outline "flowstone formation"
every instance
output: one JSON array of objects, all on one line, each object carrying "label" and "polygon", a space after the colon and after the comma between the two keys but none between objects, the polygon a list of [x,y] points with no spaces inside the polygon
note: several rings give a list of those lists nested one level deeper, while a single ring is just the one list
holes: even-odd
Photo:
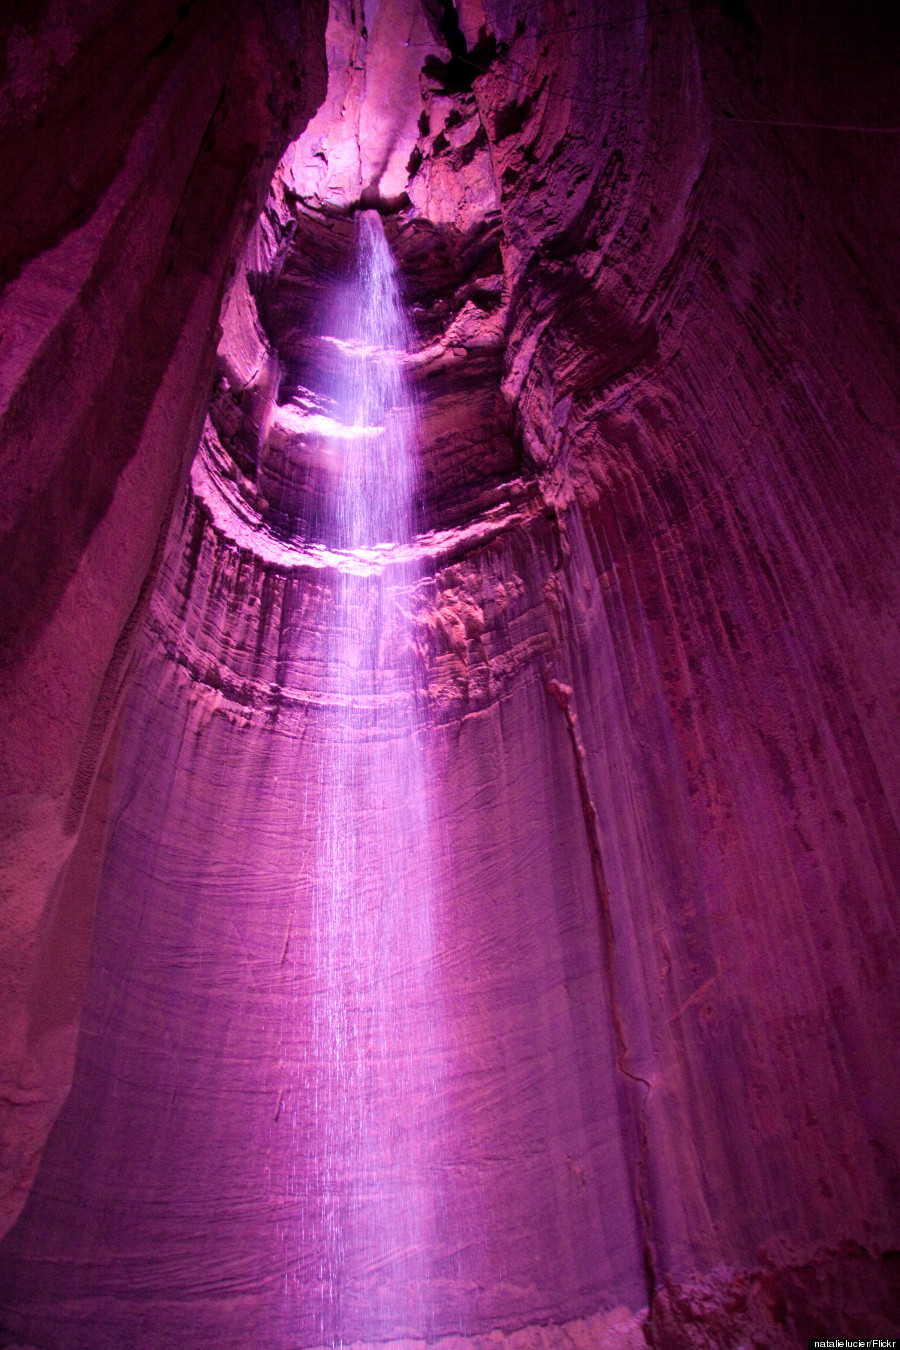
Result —
[{"label": "flowstone formation", "polygon": [[[130,669],[127,701],[105,777],[58,756],[58,776],[92,802],[69,875],[88,927],[94,891],[84,857],[104,860],[76,1074],[23,1213],[0,1251],[0,1326],[41,1349],[284,1346],[421,1337],[447,1345],[787,1349],[810,1334],[887,1335],[899,1330],[896,993],[898,884],[896,366],[896,98],[890,58],[897,17],[877,8],[827,17],[767,3],[665,8],[383,1],[380,7],[334,4],[327,31],[330,83],[304,133],[289,146],[227,290],[208,412],[141,617],[122,638],[112,671]],[[429,1221],[408,1226],[390,1257],[359,1228],[344,1251],[361,1281],[343,1302],[327,1293],[311,1193],[363,1194],[361,1153],[339,1178],[322,1179],[308,1069],[324,986],[316,879],[329,786],[319,770],[337,695],[327,667],[343,586],[328,514],[343,460],[328,439],[335,347],[321,341],[329,294],[346,274],[358,215],[378,210],[412,328],[402,374],[417,409],[419,461],[407,537],[381,541],[365,567],[410,566],[371,629],[382,635],[346,677],[367,686],[415,669],[415,728],[430,786],[431,971],[403,1026],[404,1108],[392,1118],[387,1076],[348,1073],[341,1093],[369,1105],[375,1152],[401,1157],[411,1122],[425,1149]],[[10,990],[34,1025],[77,917],[39,877],[32,909],[48,908]],[[416,859],[383,826],[378,717],[356,723],[365,805],[347,823],[356,850],[415,873]],[[100,746],[117,706],[97,689],[111,654],[89,631],[71,680],[82,702],[52,715],[73,746]],[[59,1070],[55,1098],[23,1075],[6,1096],[35,1153],[65,1090]],[[21,644],[46,689],[59,668],[25,626]],[[362,896],[359,933],[376,932],[378,899]],[[143,578],[147,552],[123,540],[122,557]],[[76,1021],[81,985],[73,972],[68,1026]]]}]

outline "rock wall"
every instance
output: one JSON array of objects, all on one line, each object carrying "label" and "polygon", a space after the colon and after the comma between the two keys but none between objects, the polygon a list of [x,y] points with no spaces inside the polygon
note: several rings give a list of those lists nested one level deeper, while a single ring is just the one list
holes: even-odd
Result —
[{"label": "rock wall", "polygon": [[[280,1014],[304,969],[303,860],[315,843],[316,804],[303,789],[314,761],[329,570],[292,537],[292,492],[318,489],[305,433],[292,414],[309,357],[307,318],[347,246],[342,210],[364,198],[383,206],[421,340],[412,361],[423,410],[426,497],[420,507],[428,580],[410,597],[429,674],[430,752],[441,794],[446,905],[442,978],[456,1055],[442,1133],[453,1196],[426,1333],[656,1346],[786,1347],[815,1332],[873,1336],[898,1330],[897,1036],[898,755],[896,273],[897,136],[861,129],[900,126],[890,67],[897,20],[883,7],[783,8],[757,1],[670,9],[461,4],[458,34],[426,16],[416,140],[398,210],[395,155],[384,196],[348,137],[317,124],[284,163],[226,309],[217,391],[142,635],[122,743],[78,1073],[24,1216],[5,1244],[4,1325],[48,1349],[111,1345],[317,1344],[292,1299],[315,1278],[285,1192],[303,1116],[283,1106]],[[349,72],[327,102],[359,128],[365,88],[364,13],[337,11],[330,30]],[[390,92],[381,62],[365,111],[373,127]]]},{"label": "rock wall", "polygon": [[[316,1176],[310,1173],[316,1107],[308,1092],[317,983],[312,885],[318,834],[318,757],[329,752],[324,660],[332,595],[327,568],[265,565],[217,534],[195,501],[152,607],[126,721],[77,1076],[8,1254],[23,1330],[70,1347],[136,1342],[186,1345],[317,1344]],[[426,1292],[427,1337],[565,1321],[605,1306],[643,1306],[646,1298],[601,943],[596,923],[590,857],[563,718],[545,690],[547,531],[518,514],[477,559],[443,567],[414,599],[424,631],[433,634],[434,727],[426,750],[440,814],[442,903],[432,989],[439,1000],[447,1054],[445,1097],[425,1110],[444,1180],[440,1239]],[[484,664],[470,688],[465,620],[474,604],[487,614],[478,642]],[[372,1324],[372,1310],[350,1308],[333,1330],[350,1343]],[[376,779],[385,764],[375,745],[365,772]],[[97,1216],[72,1232],[70,1216],[78,1210]],[[144,1331],[148,1301],[155,1309],[152,1331]],[[376,815],[355,830],[379,830]]]},{"label": "rock wall", "polygon": [[[720,1260],[743,1266],[774,1233],[805,1242],[850,1235],[877,1248],[892,1244],[893,1105],[880,1086],[892,1079],[893,976],[882,958],[896,940],[896,785],[890,729],[896,672],[895,455],[887,335],[869,288],[894,251],[868,269],[847,247],[864,181],[876,216],[884,178],[897,179],[891,138],[732,122],[725,114],[835,122],[839,89],[791,78],[796,33],[763,8],[715,21],[671,15],[655,33],[646,66],[629,59],[628,42],[603,37],[620,63],[615,90],[647,108],[628,136],[613,137],[614,99],[597,89],[611,128],[567,142],[548,169],[539,147],[558,132],[563,103],[535,110],[522,133],[504,139],[494,167],[541,177],[541,198],[514,182],[504,222],[522,279],[513,283],[510,377],[526,443],[559,510],[562,536],[558,600],[563,628],[561,678],[572,690],[609,905],[610,938],[643,1124],[647,1234],[654,1271],[677,1275]],[[814,69],[848,41],[850,69],[870,31],[830,29],[811,40]],[[858,122],[893,126],[875,84]],[[582,97],[570,57],[555,87]],[[759,69],[770,83],[751,91],[737,82]],[[560,204],[536,218],[533,201]]]},{"label": "rock wall", "polygon": [[0,106],[0,151],[4,161],[0,374],[4,485],[0,547],[2,758],[2,971],[0,975],[0,1227],[7,1228],[24,1201],[48,1129],[69,1087],[106,811],[106,790],[92,794],[158,560],[158,551],[202,421],[213,366],[217,322],[225,280],[257,214],[277,158],[324,94],[323,9],[276,3],[97,3],[11,6],[0,23],[6,63]]}]

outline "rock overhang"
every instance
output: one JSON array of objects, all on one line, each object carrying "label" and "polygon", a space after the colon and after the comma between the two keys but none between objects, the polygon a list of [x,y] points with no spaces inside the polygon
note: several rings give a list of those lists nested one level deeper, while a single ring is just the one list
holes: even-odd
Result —
[{"label": "rock overhang", "polygon": [[[371,108],[385,92],[384,72],[371,84],[365,76],[372,61],[387,60],[397,43],[382,6],[366,40],[333,10],[329,99],[278,168],[266,212],[268,234],[252,244],[224,312],[218,383],[210,410],[211,428],[267,527],[287,541],[304,530],[339,466],[342,434],[325,435],[332,412],[327,391],[340,348],[326,332],[353,248],[355,214],[373,200],[383,213],[386,236],[396,260],[411,329],[411,345],[403,359],[419,429],[421,472],[416,521],[423,532],[464,527],[491,504],[501,483],[522,476],[523,466],[512,410],[503,390],[508,304],[502,220],[484,135],[473,94],[435,92],[422,72],[427,58],[441,51],[440,40],[420,41],[419,27],[429,27],[418,3],[395,5],[416,39],[405,53],[398,89],[391,86],[392,104],[409,100],[411,145],[400,197],[390,201],[363,182],[361,148],[366,125],[377,143],[380,123]],[[350,123],[358,156],[349,179],[326,170],[346,142]]]}]

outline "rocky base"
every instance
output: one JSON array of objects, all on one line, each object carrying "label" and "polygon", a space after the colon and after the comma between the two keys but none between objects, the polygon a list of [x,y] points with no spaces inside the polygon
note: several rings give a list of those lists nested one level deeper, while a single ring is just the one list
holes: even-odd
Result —
[{"label": "rocky base", "polygon": [[805,1259],[761,1250],[759,1267],[751,1269],[720,1268],[680,1283],[669,1278],[656,1294],[645,1327],[647,1343],[657,1350],[793,1350],[812,1336],[872,1338],[896,1335],[900,1327],[900,1252],[890,1251],[875,1256],[857,1243],[848,1241],[836,1247],[824,1248]]},{"label": "rocky base", "polygon": [[[646,1350],[647,1343],[643,1332],[646,1310],[636,1313],[623,1306],[608,1312],[599,1312],[589,1317],[572,1320],[560,1325],[531,1325],[509,1332],[495,1330],[487,1334],[472,1337],[456,1336],[443,1337],[430,1344],[433,1350]],[[345,1346],[342,1350],[422,1350],[427,1343],[416,1338],[375,1343],[374,1347],[358,1342]],[[42,1350],[41,1347],[5,1341],[0,1330],[0,1350]]]},{"label": "rocky base", "polygon": [[[757,1267],[739,1269],[725,1266],[680,1282],[669,1277],[656,1293],[650,1309],[633,1312],[624,1306],[560,1324],[532,1325],[506,1332],[499,1330],[473,1337],[447,1336],[433,1343],[432,1350],[648,1350],[756,1350],[794,1350],[811,1336],[888,1337],[900,1332],[900,1252],[891,1250],[875,1255],[852,1240],[802,1256],[762,1249]],[[423,1350],[419,1339],[378,1343],[377,1350]],[[36,1346],[7,1341],[0,1330],[0,1350],[43,1350]],[[345,1350],[370,1350],[366,1345],[355,1344]]]}]

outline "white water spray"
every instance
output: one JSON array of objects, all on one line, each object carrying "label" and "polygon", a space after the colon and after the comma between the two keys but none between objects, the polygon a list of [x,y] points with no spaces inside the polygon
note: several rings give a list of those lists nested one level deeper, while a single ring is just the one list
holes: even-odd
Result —
[{"label": "white water spray", "polygon": [[333,571],[316,795],[319,850],[312,879],[315,988],[307,1094],[313,1121],[309,1193],[302,1198],[317,1262],[318,1332],[323,1345],[428,1334],[428,1290],[441,1202],[438,1160],[435,1155],[443,1062],[438,984],[434,976],[436,883],[422,716],[421,677],[409,605],[418,570],[411,561],[380,569],[353,567],[352,558],[381,544],[408,543],[413,532],[417,424],[400,359],[410,342],[394,265],[379,216],[366,212],[358,221],[356,264],[328,338],[335,357],[331,399],[342,430],[330,448],[337,481],[320,527],[348,564]]}]

